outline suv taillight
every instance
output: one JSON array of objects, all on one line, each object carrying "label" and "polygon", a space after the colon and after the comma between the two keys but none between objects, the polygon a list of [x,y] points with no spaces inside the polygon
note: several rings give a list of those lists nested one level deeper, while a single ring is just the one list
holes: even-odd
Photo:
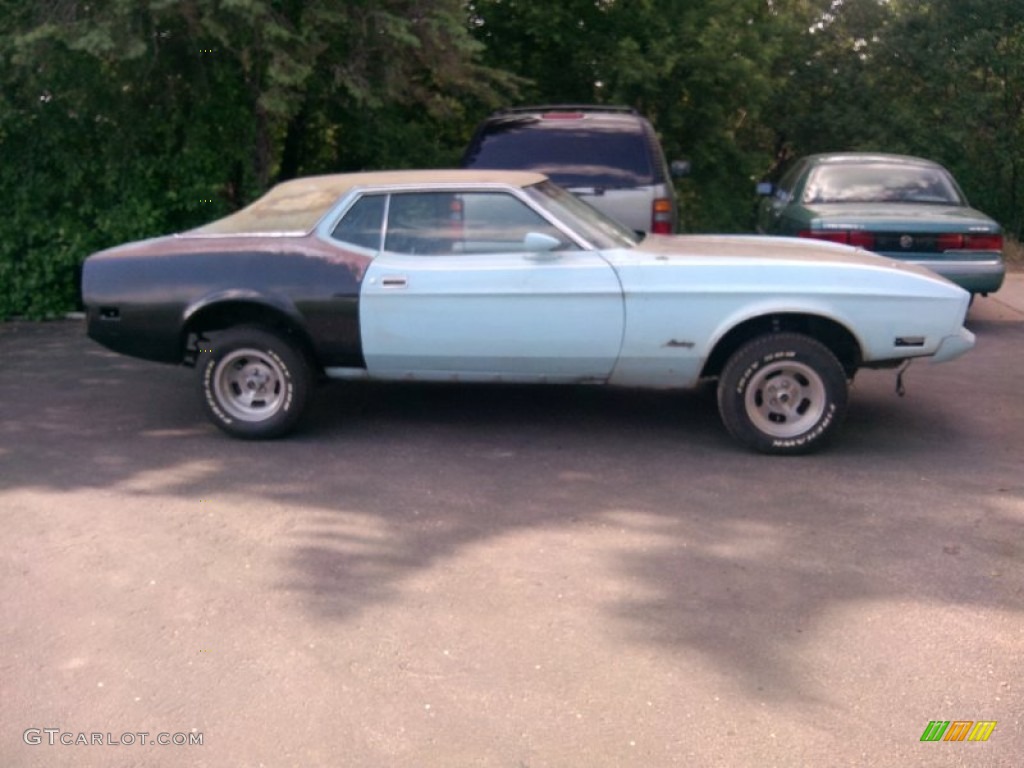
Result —
[{"label": "suv taillight", "polygon": [[874,238],[871,233],[860,230],[803,230],[798,233],[798,237],[820,240],[863,248],[869,250],[874,247]]},{"label": "suv taillight", "polygon": [[658,234],[672,234],[673,223],[672,218],[672,201],[667,198],[658,198],[653,201],[652,208],[651,233]]}]

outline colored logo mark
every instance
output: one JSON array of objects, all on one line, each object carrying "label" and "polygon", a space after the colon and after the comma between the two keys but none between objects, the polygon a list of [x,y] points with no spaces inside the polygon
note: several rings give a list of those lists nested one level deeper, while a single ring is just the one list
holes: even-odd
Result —
[{"label": "colored logo mark", "polygon": [[930,721],[921,736],[920,741],[987,741],[998,721]]}]

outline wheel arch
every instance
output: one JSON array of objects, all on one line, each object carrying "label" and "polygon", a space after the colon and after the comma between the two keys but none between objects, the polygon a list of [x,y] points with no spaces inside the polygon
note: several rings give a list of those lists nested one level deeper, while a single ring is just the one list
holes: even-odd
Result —
[{"label": "wheel arch", "polygon": [[180,342],[186,362],[194,362],[196,350],[190,347],[206,334],[240,326],[258,326],[280,334],[295,342],[311,364],[315,366],[314,344],[297,309],[285,302],[273,300],[259,294],[240,294],[237,290],[228,293],[208,297],[186,309]]},{"label": "wheel arch", "polygon": [[862,347],[856,335],[840,322],[825,316],[807,312],[786,311],[765,313],[742,321],[720,336],[713,346],[701,370],[701,378],[714,378],[720,374],[729,358],[743,345],[754,338],[775,333],[787,332],[803,334],[822,343],[835,355],[843,367],[848,378],[852,378],[863,361]]}]

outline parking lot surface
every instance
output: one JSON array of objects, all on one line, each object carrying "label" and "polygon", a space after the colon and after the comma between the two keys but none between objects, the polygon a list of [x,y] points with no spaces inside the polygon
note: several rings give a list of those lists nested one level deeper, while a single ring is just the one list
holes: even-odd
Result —
[{"label": "parking lot surface", "polygon": [[[900,399],[893,372],[863,372],[855,381],[848,420],[833,449],[807,458],[766,458],[737,449],[719,424],[713,396],[595,389],[336,384],[321,387],[303,429],[290,440],[253,444],[224,437],[202,415],[193,371],[121,358],[86,340],[81,322],[0,324],[0,681],[0,766],[262,766],[455,767],[745,766],[1019,767],[1024,748],[1024,275],[1015,274],[1000,294],[976,301],[968,324],[978,335],[977,349],[950,364],[911,366]],[[996,721],[987,742],[921,742],[931,721]]]}]

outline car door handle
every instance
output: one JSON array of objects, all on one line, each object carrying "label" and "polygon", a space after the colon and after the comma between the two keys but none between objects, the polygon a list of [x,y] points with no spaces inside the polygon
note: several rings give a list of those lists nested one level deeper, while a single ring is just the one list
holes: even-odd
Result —
[{"label": "car door handle", "polygon": [[397,288],[406,287],[408,283],[406,276],[386,276],[381,279],[382,288]]}]

